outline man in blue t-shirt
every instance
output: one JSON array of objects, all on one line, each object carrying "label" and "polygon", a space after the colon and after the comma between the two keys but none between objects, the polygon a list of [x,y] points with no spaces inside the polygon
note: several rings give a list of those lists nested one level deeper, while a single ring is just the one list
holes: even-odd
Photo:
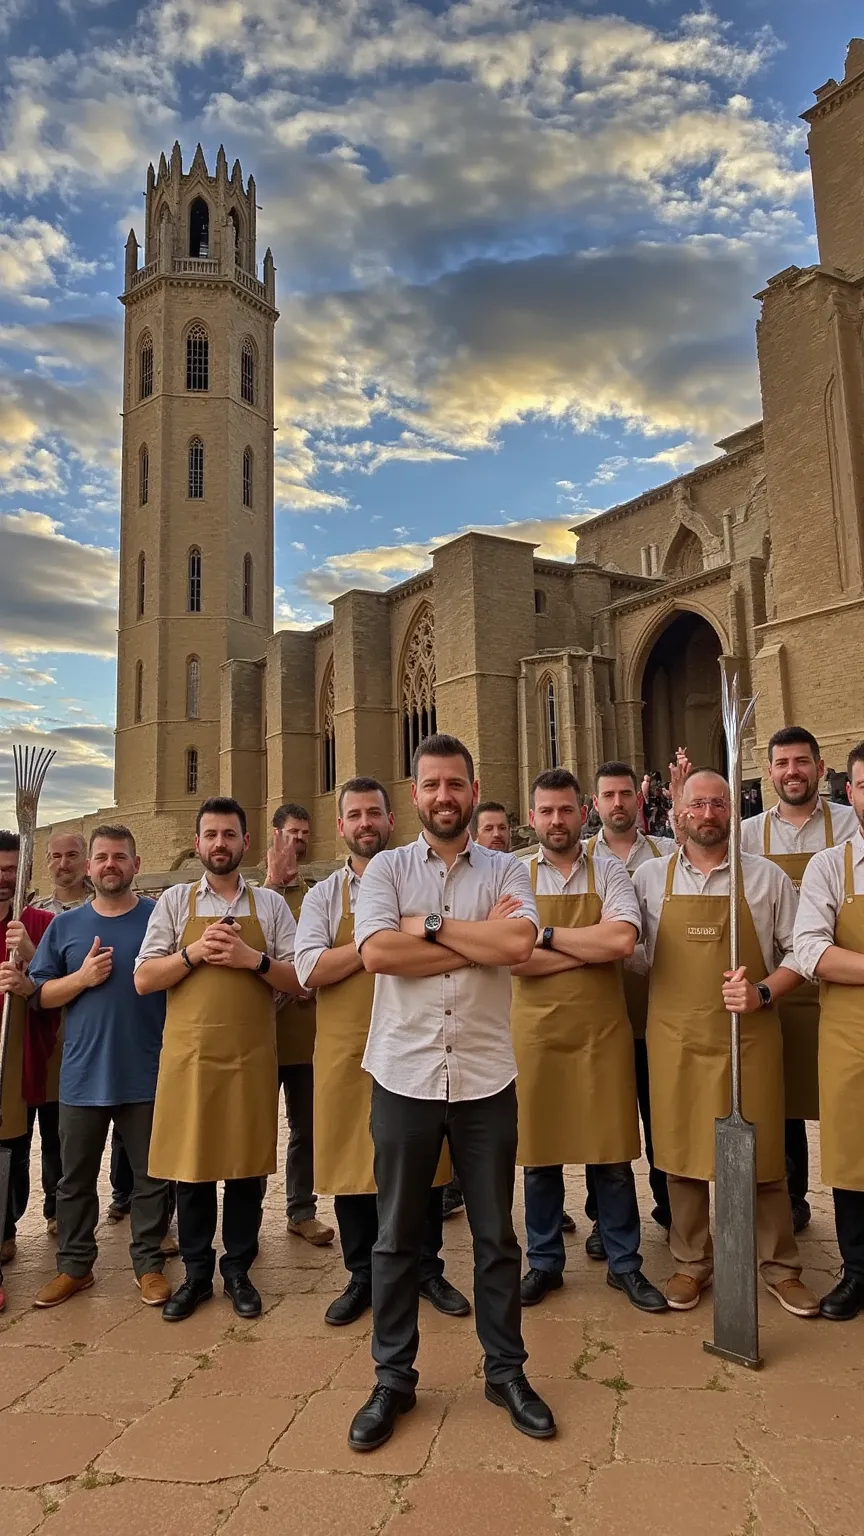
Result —
[{"label": "man in blue t-shirt", "polygon": [[29,978],[41,995],[42,1008],[65,1008],[65,1039],[60,1078],[60,1135],[63,1172],[57,1198],[58,1274],[35,1298],[36,1307],[54,1307],[93,1284],[93,1265],[98,1253],[95,1235],[99,1214],[97,1180],[112,1119],[122,1137],[134,1174],[130,1253],[142,1302],[161,1307],[171,1295],[160,1247],[169,1223],[168,1183],[148,1177],[148,1156],[165,1011],[165,992],[139,997],[133,983],[134,964],[155,902],[135,894],[131,887],[140,864],[131,833],[123,826],[100,826],[90,837],[88,872],[96,893],[89,904],[57,915],[29,966]]}]

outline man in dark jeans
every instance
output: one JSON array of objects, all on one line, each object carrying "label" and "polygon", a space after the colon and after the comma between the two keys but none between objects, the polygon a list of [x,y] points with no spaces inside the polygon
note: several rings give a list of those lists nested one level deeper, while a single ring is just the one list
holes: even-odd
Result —
[{"label": "man in dark jeans", "polygon": [[65,1038],[60,1083],[60,1132],[63,1173],[58,1190],[58,1274],[35,1297],[36,1307],[55,1307],[94,1284],[93,1267],[98,1251],[95,1236],[99,1216],[98,1177],[107,1136],[112,1120],[120,1130],[134,1173],[130,1254],[143,1303],[161,1307],[172,1292],[162,1273],[164,1257],[159,1249],[168,1226],[168,1185],[148,1175],[149,1146],[165,1008],[164,993],[140,999],[133,985],[134,965],[154,903],[131,890],[139,865],[132,836],[126,827],[101,826],[90,836],[89,871],[95,890],[93,901],[55,917],[30,965],[30,980],[44,1008],[65,1007]]}]

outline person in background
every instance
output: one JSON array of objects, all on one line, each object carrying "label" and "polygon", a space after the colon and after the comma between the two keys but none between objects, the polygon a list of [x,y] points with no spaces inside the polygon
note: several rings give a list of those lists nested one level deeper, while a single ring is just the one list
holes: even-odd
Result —
[{"label": "person in background", "polygon": [[[283,1092],[290,1131],[286,1155],[285,1180],[287,1232],[316,1246],[326,1246],[334,1241],[334,1228],[318,1219],[314,1177],[314,1051],[316,1027],[316,1005],[314,995],[300,988],[293,996],[277,999],[277,1045],[280,1087]],[[307,856],[311,827],[309,812],[299,803],[289,802],[279,807],[272,817],[273,832],[267,852],[267,876],[264,887],[281,893],[296,924],[299,919],[302,903],[309,889],[297,866]]]}]

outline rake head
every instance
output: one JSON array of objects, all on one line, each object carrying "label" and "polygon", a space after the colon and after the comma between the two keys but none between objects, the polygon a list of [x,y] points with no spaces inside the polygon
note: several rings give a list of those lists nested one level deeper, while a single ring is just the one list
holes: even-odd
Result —
[{"label": "rake head", "polygon": [[53,750],[28,746],[14,746],[13,750],[16,790],[16,813],[20,835],[35,831],[39,799],[48,769],[56,754]]}]

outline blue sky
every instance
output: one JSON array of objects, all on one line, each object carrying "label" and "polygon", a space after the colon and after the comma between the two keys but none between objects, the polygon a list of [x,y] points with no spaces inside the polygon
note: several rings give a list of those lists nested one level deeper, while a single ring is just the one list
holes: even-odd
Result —
[{"label": "blue sky", "polygon": [[752,295],[775,270],[816,260],[802,112],[827,76],[842,77],[847,39],[862,27],[858,0],[720,0],[709,8],[667,0],[570,0],[562,5],[514,0],[244,0],[158,0],[140,7],[123,0],[0,0],[3,51],[0,156],[0,823],[10,817],[8,744],[24,735],[50,737],[59,750],[45,809],[51,816],[111,804],[118,493],[122,253],[130,223],[140,235],[146,165],[179,138],[187,165],[200,139],[211,167],[219,143],[257,177],[260,257],[271,243],[277,267],[277,623],[307,625],[327,618],[327,601],[350,585],[385,586],[422,567],[434,542],[470,525],[531,537],[549,555],[572,558],[571,523],[709,457],[714,440],[759,417]]}]

